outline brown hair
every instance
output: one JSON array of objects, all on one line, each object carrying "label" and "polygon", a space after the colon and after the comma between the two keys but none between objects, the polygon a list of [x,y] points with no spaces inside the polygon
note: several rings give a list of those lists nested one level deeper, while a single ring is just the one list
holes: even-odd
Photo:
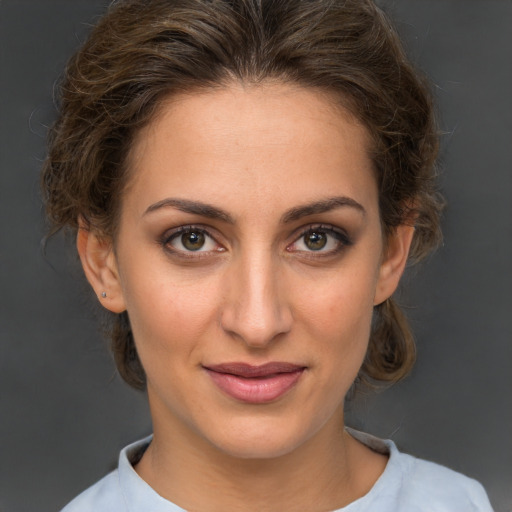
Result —
[{"label": "brown hair", "polygon": [[[120,0],[112,5],[83,46],[70,60],[60,88],[60,114],[49,134],[49,153],[44,165],[42,181],[48,216],[56,231],[62,227],[78,228],[78,218],[85,219],[91,228],[108,237],[115,237],[120,198],[127,179],[125,160],[136,133],[153,118],[163,98],[178,92],[222,86],[235,80],[255,84],[271,79],[329,91],[366,126],[373,140],[372,156],[379,186],[381,219],[385,234],[414,217],[416,229],[410,255],[412,262],[420,261],[440,240],[439,215],[442,204],[433,180],[438,140],[431,99],[427,88],[404,54],[399,38],[385,16],[371,0]],[[375,309],[369,348],[360,373],[360,379],[393,382],[407,374],[415,359],[414,343],[408,324],[399,307],[390,299]],[[137,355],[127,312],[114,316],[111,330],[112,348],[120,374],[132,386],[144,388],[145,374]]]}]

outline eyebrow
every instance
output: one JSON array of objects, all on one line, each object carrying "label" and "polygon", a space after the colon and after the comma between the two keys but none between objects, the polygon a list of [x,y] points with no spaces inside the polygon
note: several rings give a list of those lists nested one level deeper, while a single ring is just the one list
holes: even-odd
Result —
[{"label": "eyebrow", "polygon": [[300,206],[290,209],[282,216],[281,221],[283,223],[287,223],[295,221],[307,216],[327,212],[338,208],[347,207],[353,208],[359,211],[364,216],[366,216],[366,210],[360,203],[349,197],[343,196],[336,196]]},{"label": "eyebrow", "polygon": [[[361,212],[365,216],[367,211],[360,203],[349,197],[343,196],[336,196],[295,207],[285,212],[281,218],[281,224],[289,223],[311,215],[327,212],[338,208],[347,207],[353,208]],[[184,212],[222,221],[231,224],[235,223],[234,218],[227,212],[217,207],[202,202],[175,198],[166,198],[151,205],[147,208],[143,215],[168,207],[174,208]]]},{"label": "eyebrow", "polygon": [[196,201],[173,198],[166,198],[149,206],[144,213],[144,215],[153,212],[162,208],[171,207],[187,213],[194,214],[209,218],[223,221],[230,224],[234,224],[234,220],[233,217],[221,209],[211,205]]}]

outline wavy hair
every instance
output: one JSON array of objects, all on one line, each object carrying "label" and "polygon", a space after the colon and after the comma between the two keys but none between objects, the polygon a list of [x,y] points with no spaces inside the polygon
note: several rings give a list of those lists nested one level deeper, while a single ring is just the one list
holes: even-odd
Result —
[{"label": "wavy hair", "polygon": [[[235,81],[252,84],[273,80],[327,91],[363,123],[371,136],[373,161],[379,190],[380,212],[384,236],[399,225],[415,219],[415,233],[410,253],[411,263],[420,262],[440,241],[439,219],[442,203],[435,184],[435,164],[438,148],[438,134],[428,86],[406,57],[398,35],[383,12],[370,0],[119,0],[112,5],[82,46],[69,62],[60,85],[60,113],[49,133],[49,152],[43,168],[42,183],[48,216],[55,232],[65,227],[77,230],[80,217],[103,236],[115,238],[123,188],[128,180],[126,159],[136,133],[153,119],[163,99],[171,95],[190,90],[224,86]],[[413,336],[404,315],[392,298],[375,308],[368,350],[358,380],[396,382],[410,371],[415,359]],[[112,315],[109,331],[112,349],[119,372],[128,383],[137,388],[145,388],[145,374],[137,354],[127,312]]]}]

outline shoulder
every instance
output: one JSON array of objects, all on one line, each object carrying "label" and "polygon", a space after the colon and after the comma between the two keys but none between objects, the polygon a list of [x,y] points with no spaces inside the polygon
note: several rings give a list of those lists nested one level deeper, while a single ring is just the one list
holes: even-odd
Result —
[{"label": "shoulder", "polygon": [[389,460],[385,470],[368,495],[354,503],[354,508],[347,507],[347,512],[357,511],[410,512],[493,512],[486,493],[480,483],[462,474],[438,464],[420,459],[410,455],[400,452],[392,441],[379,439],[367,434],[350,429],[351,435],[370,448],[378,452],[389,454]]},{"label": "shoulder", "polygon": [[119,482],[119,475],[117,469],[83,492],[67,505],[61,512],[89,512],[93,510],[96,512],[121,512],[125,510],[123,503],[124,502]]},{"label": "shoulder", "polygon": [[103,478],[95,484],[83,492],[67,505],[61,512],[125,512],[129,510],[128,503],[133,506],[135,502],[144,503],[153,500],[161,500],[143,480],[138,476],[133,467],[140,459],[151,441],[152,435],[126,447],[120,452],[118,468]]},{"label": "shoulder", "polygon": [[[408,467],[409,471],[402,474],[403,485],[401,486],[400,501],[411,504],[410,511],[417,510],[426,510],[438,512],[449,512],[463,510],[469,512],[493,512],[485,490],[480,483],[462,474],[440,465],[413,457],[399,452],[398,456],[400,465]],[[428,508],[419,508],[418,504],[428,504]],[[411,507],[415,504],[416,508]]]}]

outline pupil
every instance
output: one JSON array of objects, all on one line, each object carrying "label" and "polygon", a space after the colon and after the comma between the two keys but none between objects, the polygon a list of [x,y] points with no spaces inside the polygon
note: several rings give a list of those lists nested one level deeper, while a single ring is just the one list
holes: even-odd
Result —
[{"label": "pupil", "polygon": [[319,250],[325,247],[327,240],[325,233],[314,232],[309,234],[305,238],[305,243],[308,248],[312,250]]},{"label": "pupil", "polygon": [[204,234],[199,232],[189,232],[191,233],[186,233],[182,235],[182,243],[185,248],[191,251],[196,251],[202,248],[204,244],[205,240]]}]

